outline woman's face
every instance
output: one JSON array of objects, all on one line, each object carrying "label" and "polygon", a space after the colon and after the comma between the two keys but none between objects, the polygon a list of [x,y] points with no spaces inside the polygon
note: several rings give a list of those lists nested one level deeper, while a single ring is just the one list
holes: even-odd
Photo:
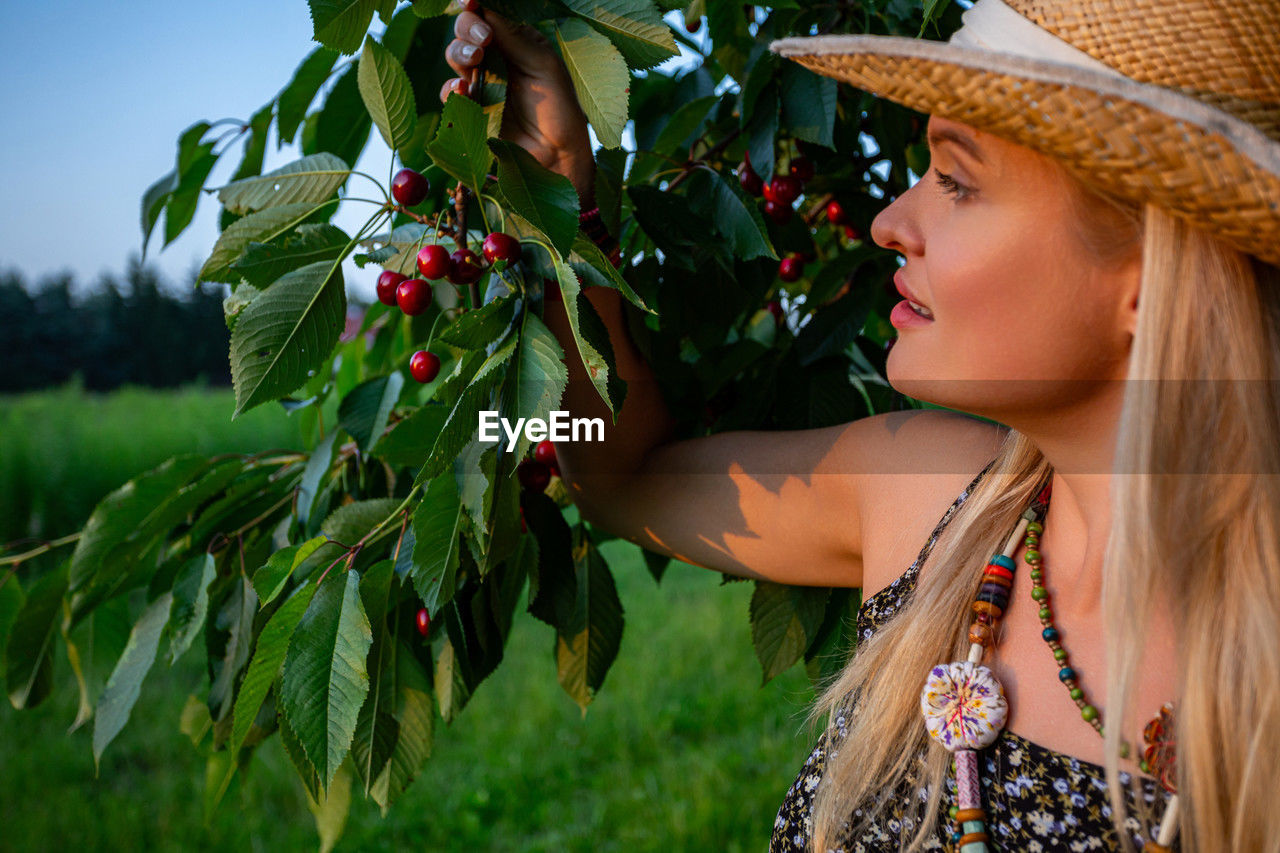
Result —
[{"label": "woman's face", "polygon": [[1098,381],[1124,379],[1135,320],[1140,256],[1117,266],[1104,264],[1091,255],[1078,230],[1066,172],[1040,153],[955,121],[932,117],[928,126],[931,166],[923,177],[876,216],[870,234],[878,245],[899,252],[905,260],[896,280],[934,315],[932,320],[899,326],[900,306],[893,314],[899,337],[890,352],[886,370],[890,385],[909,396],[1012,424],[1020,412],[1061,406],[1098,393]]}]

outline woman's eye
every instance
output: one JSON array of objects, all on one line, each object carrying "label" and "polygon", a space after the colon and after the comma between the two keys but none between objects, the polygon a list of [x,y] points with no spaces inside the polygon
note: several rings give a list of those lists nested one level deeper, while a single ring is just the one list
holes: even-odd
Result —
[{"label": "woman's eye", "polygon": [[970,194],[970,190],[953,179],[952,176],[940,172],[935,169],[937,181],[942,190],[943,194],[953,194],[957,201],[964,199]]}]

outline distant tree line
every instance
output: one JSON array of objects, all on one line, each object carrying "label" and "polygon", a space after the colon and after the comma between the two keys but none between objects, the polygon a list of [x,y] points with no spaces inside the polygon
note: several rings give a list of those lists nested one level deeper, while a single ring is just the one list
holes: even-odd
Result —
[{"label": "distant tree line", "polygon": [[158,272],[140,263],[136,257],[131,258],[122,280],[110,274],[102,276],[96,286],[79,295],[70,273],[48,276],[30,287],[17,270],[0,271],[0,394],[25,391],[63,384],[78,372],[87,390],[108,391],[125,384],[170,388],[203,378],[211,385],[230,385],[229,334],[222,314],[225,286],[189,282],[184,289],[166,289]]}]

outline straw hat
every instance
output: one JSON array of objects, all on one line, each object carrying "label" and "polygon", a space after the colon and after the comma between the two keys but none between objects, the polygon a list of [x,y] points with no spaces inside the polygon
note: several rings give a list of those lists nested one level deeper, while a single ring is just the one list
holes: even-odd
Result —
[{"label": "straw hat", "polygon": [[839,35],[785,38],[771,42],[770,49],[815,71],[910,108],[968,124],[1053,157],[1083,181],[1134,202],[1151,201],[1246,252],[1280,266],[1280,1],[1270,0],[979,0],[962,14],[962,26],[945,42],[891,36]]}]

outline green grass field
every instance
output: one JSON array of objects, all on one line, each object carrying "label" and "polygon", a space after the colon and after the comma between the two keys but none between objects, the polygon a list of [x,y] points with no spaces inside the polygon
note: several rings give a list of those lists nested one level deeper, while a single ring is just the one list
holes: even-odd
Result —
[{"label": "green grass field", "polygon": [[[552,629],[519,610],[502,666],[480,688],[452,727],[438,721],[433,755],[414,784],[383,819],[374,803],[356,790],[346,831],[336,850],[657,851],[764,851],[778,806],[813,744],[802,718],[814,692],[797,666],[765,686],[750,644],[747,609],[752,583],[721,584],[719,573],[674,562],[657,586],[633,546],[614,540],[600,547],[614,572],[627,617],[621,651],[586,718],[556,682]],[[78,699],[70,668],[60,651],[52,700],[22,713],[0,702],[0,848],[7,850],[314,850],[317,836],[300,782],[275,735],[261,747],[248,776],[233,785],[209,829],[202,827],[204,761],[177,725],[187,694],[203,695],[206,679],[198,645],[172,669],[157,661],[127,727],[105,751],[99,778],[94,779],[90,723],[68,736]],[[262,408],[262,419],[229,421],[230,394],[189,389],[175,394],[133,391],[93,400],[65,391],[4,400],[0,416],[0,489],[9,510],[34,489],[77,489],[77,501],[101,487],[102,493],[178,451],[212,452],[300,446],[295,422]],[[46,519],[71,498],[56,492],[35,495]],[[77,528],[74,523],[39,533],[57,535]]]}]

